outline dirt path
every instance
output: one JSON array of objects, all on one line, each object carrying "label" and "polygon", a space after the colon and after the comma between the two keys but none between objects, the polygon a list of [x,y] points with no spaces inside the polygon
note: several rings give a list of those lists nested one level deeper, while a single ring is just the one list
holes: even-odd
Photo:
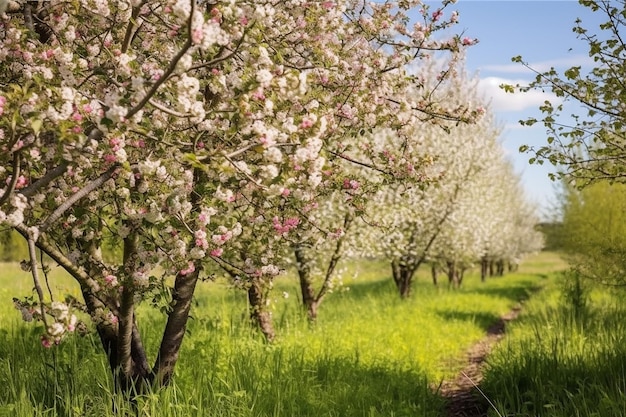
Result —
[{"label": "dirt path", "polygon": [[448,417],[483,417],[487,415],[486,402],[478,391],[475,386],[480,384],[482,377],[482,369],[485,359],[493,347],[503,337],[507,322],[515,319],[519,314],[521,307],[516,307],[501,318],[489,328],[485,337],[469,349],[466,355],[466,366],[454,379],[443,381],[439,389],[440,394],[449,401],[446,408]]}]

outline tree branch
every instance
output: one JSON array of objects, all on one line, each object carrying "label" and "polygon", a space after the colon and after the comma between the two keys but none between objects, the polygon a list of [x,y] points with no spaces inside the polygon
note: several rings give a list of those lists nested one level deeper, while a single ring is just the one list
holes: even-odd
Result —
[{"label": "tree branch", "polygon": [[46,172],[46,174],[30,185],[21,190],[20,193],[27,197],[33,197],[37,191],[51,182],[66,172],[68,167],[68,162],[63,161],[60,165]]},{"label": "tree branch", "polygon": [[42,225],[39,227],[40,233],[44,233],[69,209],[79,200],[98,188],[111,178],[113,174],[120,165],[115,164],[106,171],[90,183],[89,183],[77,192],[68,198],[64,203],[57,207],[53,213],[49,215]]},{"label": "tree branch", "polygon": [[28,248],[30,263],[31,272],[33,279],[33,283],[39,299],[40,303],[40,310],[43,322],[46,328],[48,328],[46,317],[44,302],[44,295],[42,287],[40,282],[38,269],[38,265],[36,257],[35,239],[32,234],[27,237]]},{"label": "tree branch", "polygon": [[9,198],[14,191],[20,174],[21,166],[21,161],[20,152],[16,151],[13,156],[12,173],[11,180],[7,187],[6,191],[4,193],[0,198],[0,206],[2,206]]}]

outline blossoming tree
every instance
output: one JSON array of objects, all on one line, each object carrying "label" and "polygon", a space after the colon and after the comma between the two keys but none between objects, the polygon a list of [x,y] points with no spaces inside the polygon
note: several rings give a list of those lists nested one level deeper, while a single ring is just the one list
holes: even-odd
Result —
[{"label": "blossoming tree", "polygon": [[[17,230],[28,243],[30,258],[27,263],[38,297],[36,302],[19,302],[22,312],[44,322],[43,345],[57,344],[76,327],[77,300],[63,301],[44,291],[46,277],[34,253],[39,249],[71,275],[81,288],[84,306],[96,328],[121,390],[147,382],[166,385],[173,375],[198,280],[221,268],[247,288],[259,324],[267,323],[262,309],[264,284],[280,271],[276,249],[290,234],[309,226],[304,213],[314,208],[317,197],[345,187],[345,161],[401,179],[414,177],[412,137],[406,128],[410,119],[470,121],[479,115],[468,107],[444,108],[420,92],[420,80],[405,70],[430,50],[455,52],[474,41],[455,37],[437,41],[432,34],[457,22],[456,13],[443,17],[448,1],[434,11],[416,1],[366,3],[358,0],[311,2],[293,0],[276,3],[244,1],[54,0],[39,3],[6,1],[0,2],[0,168],[0,224]],[[142,344],[135,312],[137,304],[156,291],[170,295],[161,344],[152,365]],[[367,144],[371,137],[361,134],[379,125],[386,125],[406,145],[382,151]],[[408,26],[407,10],[421,6],[421,23]],[[108,243],[120,248],[119,256],[104,257],[101,249]]]},{"label": "blossoming tree", "polygon": [[523,257],[542,249],[543,241],[541,233],[534,229],[538,222],[535,208],[530,204],[509,161],[505,159],[503,150],[498,143],[493,143],[494,149],[490,152],[491,162],[472,178],[472,185],[467,185],[456,206],[456,210],[452,213],[433,245],[429,261],[439,265],[447,273],[450,285],[461,286],[464,270],[477,264],[481,264],[481,280],[485,280],[488,271],[497,266],[500,276],[504,271],[504,264],[517,265]]},{"label": "blossoming tree", "polygon": [[[437,263],[446,269],[453,284],[460,285],[460,270],[474,263],[483,251],[480,228],[491,221],[490,217],[499,218],[495,213],[506,217],[505,221],[513,222],[512,211],[507,211],[497,205],[487,205],[486,215],[480,206],[491,200],[483,197],[510,186],[509,182],[496,181],[502,174],[505,165],[501,148],[497,141],[500,132],[492,116],[488,113],[475,124],[460,125],[450,124],[445,131],[439,126],[423,126],[413,134],[426,138],[422,144],[424,153],[432,156],[434,160],[430,176],[440,175],[440,180],[430,186],[407,188],[403,185],[381,190],[376,199],[374,211],[379,218],[379,228],[375,230],[380,254],[390,261],[394,280],[401,296],[409,296],[414,273],[426,262]],[[453,69],[458,75],[443,81],[443,85],[432,99],[446,102],[449,107],[471,102],[480,104],[482,99],[477,89],[477,78],[465,75],[461,59]],[[438,67],[434,64],[425,70],[425,74],[432,74]],[[501,234],[497,238],[504,241],[512,236]],[[424,76],[431,82],[437,82],[435,77]]]}]

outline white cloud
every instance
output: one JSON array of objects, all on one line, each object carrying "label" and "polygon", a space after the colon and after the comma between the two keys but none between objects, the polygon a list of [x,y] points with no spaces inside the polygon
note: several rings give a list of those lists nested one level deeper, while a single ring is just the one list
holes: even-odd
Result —
[{"label": "white cloud", "polygon": [[523,125],[518,122],[516,123],[507,123],[503,126],[503,130],[506,132],[517,130],[522,130],[527,131],[531,129],[534,129],[543,128],[543,124],[536,124],[531,126]]},{"label": "white cloud", "polygon": [[[559,69],[568,68],[574,66],[591,66],[595,63],[589,56],[580,54],[550,60],[534,62],[529,63],[529,67],[539,72],[544,72],[549,70],[553,67]],[[533,72],[519,63],[509,63],[511,64],[495,65],[489,65],[481,66],[479,70],[483,71],[516,74],[529,74]]]},{"label": "white cloud", "polygon": [[532,90],[527,92],[506,93],[500,86],[502,84],[519,85],[527,85],[529,80],[522,80],[508,79],[497,77],[480,78],[479,85],[479,89],[486,99],[490,101],[492,109],[497,112],[518,111],[522,111],[530,108],[535,109],[541,105],[547,100],[555,104],[561,101],[555,95],[551,93]]}]

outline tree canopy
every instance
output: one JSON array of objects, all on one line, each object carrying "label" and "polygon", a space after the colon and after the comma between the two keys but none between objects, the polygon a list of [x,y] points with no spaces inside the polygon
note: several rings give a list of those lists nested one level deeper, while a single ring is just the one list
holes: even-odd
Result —
[{"label": "tree canopy", "polygon": [[[539,147],[522,146],[519,151],[531,153],[530,163],[542,164],[546,161],[558,167],[558,174],[551,174],[552,178],[563,178],[581,187],[599,179],[623,182],[626,178],[624,167],[626,163],[625,111],[626,107],[626,45],[623,40],[626,21],[626,1],[580,0],[581,5],[606,17],[606,21],[597,30],[587,27],[581,19],[576,20],[573,30],[577,38],[587,44],[589,56],[593,61],[593,68],[587,70],[581,65],[572,66],[561,73],[553,68],[545,72],[537,71],[520,56],[512,58],[514,62],[518,62],[537,73],[535,79],[527,86],[504,85],[505,91],[512,92],[519,88],[522,92],[532,90],[548,90],[555,94],[559,102],[546,101],[540,108],[543,115],[542,119],[530,118],[520,123],[530,126],[541,122],[547,130],[547,143]],[[570,104],[574,107],[573,114],[564,114]]]}]

